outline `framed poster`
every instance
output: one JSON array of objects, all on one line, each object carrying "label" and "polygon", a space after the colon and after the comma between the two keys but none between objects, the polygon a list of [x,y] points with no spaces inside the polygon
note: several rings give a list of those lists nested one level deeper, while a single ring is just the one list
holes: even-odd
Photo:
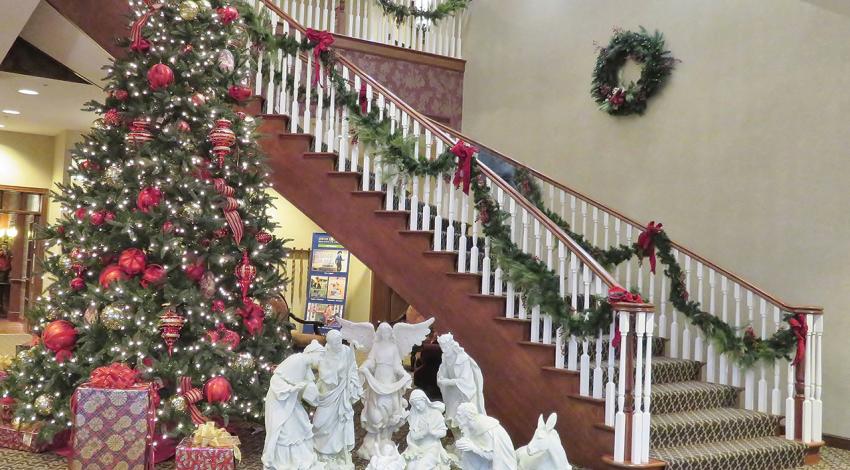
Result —
[{"label": "framed poster", "polygon": [[[330,235],[325,233],[313,233],[311,257],[308,269],[306,320],[324,322],[324,327],[318,328],[324,332],[332,328],[339,328],[338,318],[343,318],[347,291],[348,275],[350,260],[350,253]],[[304,325],[304,333],[314,333],[312,325]]]}]

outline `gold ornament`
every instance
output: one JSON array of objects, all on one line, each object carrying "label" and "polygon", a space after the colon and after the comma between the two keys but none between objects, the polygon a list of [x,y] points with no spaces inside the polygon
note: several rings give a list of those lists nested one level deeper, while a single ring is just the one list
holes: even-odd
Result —
[{"label": "gold ornament", "polygon": [[184,20],[190,21],[196,18],[198,14],[200,9],[198,4],[194,1],[190,0],[186,0],[180,4],[178,8],[180,17]]},{"label": "gold ornament", "polygon": [[66,271],[70,271],[73,265],[73,261],[69,255],[68,255],[62,254],[64,255],[60,255],[59,259],[59,263],[58,263],[61,268]]},{"label": "gold ornament", "polygon": [[212,8],[212,6],[209,0],[201,0],[197,3],[205,10],[211,10]]},{"label": "gold ornament", "polygon": [[96,322],[98,317],[98,311],[96,306],[91,305],[84,310],[83,318],[87,324],[92,324]]},{"label": "gold ornament", "polygon": [[233,47],[238,50],[242,50],[246,48],[248,44],[249,40],[248,32],[244,25],[240,24],[235,24],[233,28],[233,33],[231,37],[228,42],[228,45]]},{"label": "gold ornament", "polygon": [[28,361],[32,356],[32,350],[30,349],[26,349],[19,352],[18,351],[17,358],[21,361]]},{"label": "gold ornament", "polygon": [[125,319],[125,314],[124,307],[116,304],[112,304],[103,308],[100,314],[100,321],[108,330],[118,330],[123,326]]},{"label": "gold ornament", "polygon": [[59,318],[59,312],[57,308],[53,307],[49,307],[46,312],[45,314],[45,318],[51,321],[55,320]]},{"label": "gold ornament", "polygon": [[202,210],[199,206],[192,204],[187,204],[182,207],[181,212],[181,216],[185,219],[191,223],[194,223],[197,217],[198,217],[202,214]]},{"label": "gold ornament", "polygon": [[103,178],[106,183],[111,186],[118,186],[121,184],[122,174],[122,168],[118,163],[112,164],[105,169],[103,174]]},{"label": "gold ornament", "polygon": [[245,371],[251,370],[255,366],[255,361],[253,357],[250,353],[246,352],[237,356],[234,362],[234,367],[236,370]]},{"label": "gold ornament", "polygon": [[185,412],[187,408],[187,404],[185,398],[181,396],[175,396],[170,399],[170,404],[173,409],[179,412]]},{"label": "gold ornament", "polygon": [[34,407],[36,411],[39,415],[46,416],[50,415],[53,411],[54,401],[52,397],[46,394],[44,394],[37,397],[34,403]]}]

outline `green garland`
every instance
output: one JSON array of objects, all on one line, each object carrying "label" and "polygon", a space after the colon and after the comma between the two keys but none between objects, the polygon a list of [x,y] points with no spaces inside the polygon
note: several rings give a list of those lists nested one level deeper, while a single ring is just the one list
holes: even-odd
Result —
[{"label": "green garland", "polygon": [[[616,29],[608,47],[600,48],[593,74],[591,94],[601,109],[612,115],[644,114],[648,99],[657,93],[669,76],[677,61],[665,48],[665,42],[662,34],[657,31],[651,36],[644,28],[640,26],[640,32],[635,32]],[[629,58],[643,65],[641,75],[637,82],[632,81],[623,85],[619,81],[619,71]]]},{"label": "green garland", "polygon": [[412,1],[410,5],[402,4],[397,4],[390,0],[376,0],[386,15],[394,18],[395,22],[399,24],[411,17],[426,20],[434,24],[443,19],[449,16],[453,16],[467,8],[471,0],[448,0],[432,9],[427,10],[416,7]]}]

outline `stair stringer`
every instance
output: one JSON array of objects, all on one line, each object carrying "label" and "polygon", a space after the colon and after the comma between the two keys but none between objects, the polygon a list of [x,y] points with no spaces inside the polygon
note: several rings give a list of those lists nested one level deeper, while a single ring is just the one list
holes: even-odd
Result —
[{"label": "stair stringer", "polygon": [[428,256],[432,241],[430,232],[407,232],[407,211],[383,212],[383,194],[376,192],[359,192],[359,174],[334,172],[334,154],[309,153],[311,135],[269,132],[270,125],[264,124],[265,135],[259,140],[272,170],[270,180],[274,189],[339,241],[391,287],[420,311],[437,319],[435,326],[439,332],[451,332],[482,368],[487,411],[505,426],[518,449],[532,438],[539,414],[558,413],[558,428],[571,461],[588,468],[606,468],[600,458],[613,451],[613,435],[593,426],[604,419],[604,410],[593,404],[568,398],[579,391],[577,376],[547,373],[543,368],[554,364],[554,348],[523,344],[528,339],[530,325],[496,321],[504,312],[504,299],[479,295],[479,279],[475,276],[453,276],[456,264],[451,256]]}]

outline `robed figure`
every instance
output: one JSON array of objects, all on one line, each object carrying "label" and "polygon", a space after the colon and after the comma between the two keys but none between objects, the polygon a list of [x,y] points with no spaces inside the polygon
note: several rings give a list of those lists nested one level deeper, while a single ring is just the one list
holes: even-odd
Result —
[{"label": "robed figure", "polygon": [[412,376],[403,368],[402,358],[409,355],[414,346],[421,343],[427,336],[434,319],[415,324],[397,323],[392,326],[387,323],[381,323],[376,330],[370,322],[356,323],[340,319],[342,336],[357,348],[369,352],[368,357],[359,369],[364,383],[363,410],[361,414],[361,422],[366,432],[363,442],[356,454],[367,461],[374,455],[375,449],[393,447],[392,436],[403,424],[407,415],[406,409],[407,403],[404,398],[405,392],[412,386]]},{"label": "robed figure", "polygon": [[472,403],[463,403],[459,407],[455,418],[462,436],[455,442],[462,470],[517,470],[517,457],[509,435],[496,419],[479,412]]},{"label": "robed figure", "polygon": [[325,467],[318,462],[314,448],[312,426],[301,399],[313,405],[319,396],[312,368],[318,365],[325,349],[315,340],[305,348],[304,352],[291,355],[275,369],[265,401],[265,427],[266,433],[262,461],[264,470],[321,470]]},{"label": "robed figure", "polygon": [[438,339],[442,352],[442,361],[437,374],[437,383],[440,389],[446,408],[446,418],[452,429],[457,427],[454,421],[459,406],[464,403],[471,403],[479,413],[485,414],[483,390],[483,376],[478,365],[454,339],[451,333],[441,335]]},{"label": "robed figure", "polygon": [[318,389],[320,394],[313,419],[314,444],[320,460],[326,463],[329,469],[354,469],[351,455],[355,442],[353,404],[359,400],[362,394],[362,387],[352,349],[342,343],[342,336],[338,330],[331,330],[326,337],[326,349],[318,368]]},{"label": "robed figure", "polygon": [[407,464],[406,470],[451,470],[451,460],[441,441],[447,435],[447,427],[445,423],[443,413],[445,408],[443,403],[436,401],[432,402],[422,390],[416,389],[410,394],[410,412],[407,420],[409,428],[407,436],[407,447],[403,454]]}]

